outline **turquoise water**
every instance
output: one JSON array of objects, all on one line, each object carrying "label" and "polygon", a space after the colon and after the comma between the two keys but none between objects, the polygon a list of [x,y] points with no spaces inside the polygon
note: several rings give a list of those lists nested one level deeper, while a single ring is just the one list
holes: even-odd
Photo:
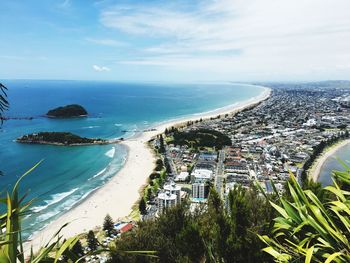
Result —
[{"label": "turquoise water", "polygon": [[[260,94],[263,90],[258,87],[238,84],[186,85],[138,84],[107,82],[61,81],[49,81],[20,80],[16,81],[2,81],[9,89],[8,95],[11,107],[5,116],[12,117],[34,117],[34,120],[7,120],[0,131],[0,169],[4,174],[0,179],[0,192],[11,187],[18,177],[40,160],[44,159],[43,163],[33,172],[23,180],[21,187],[23,192],[28,190],[30,198],[37,198],[31,210],[31,214],[24,222],[26,236],[40,229],[66,211],[83,200],[87,195],[105,183],[122,167],[127,155],[126,149],[119,145],[88,146],[74,147],[61,147],[45,145],[27,145],[14,142],[16,138],[24,134],[42,131],[69,131],[85,137],[113,138],[130,137],[138,131],[149,127],[163,121],[215,109],[252,98]],[[62,120],[48,119],[42,116],[49,110],[55,107],[74,103],[81,104],[89,111],[89,118]]]},{"label": "turquoise water", "polygon": [[324,185],[329,185],[333,183],[331,177],[332,171],[336,170],[340,171],[344,171],[345,169],[339,161],[339,159],[346,163],[346,164],[350,166],[350,145],[348,144],[347,144],[336,151],[334,155],[330,156],[325,162],[322,167],[319,178],[319,182],[321,182],[323,186]]}]

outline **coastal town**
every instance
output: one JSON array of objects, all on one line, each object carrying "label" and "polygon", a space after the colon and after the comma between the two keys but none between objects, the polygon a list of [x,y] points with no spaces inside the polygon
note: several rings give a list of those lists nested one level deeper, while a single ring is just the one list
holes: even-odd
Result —
[{"label": "coastal town", "polygon": [[[194,206],[206,202],[210,186],[214,186],[216,190],[224,198],[238,184],[248,187],[252,186],[257,182],[264,191],[268,193],[275,191],[281,193],[292,172],[300,183],[307,178],[310,166],[317,156],[326,146],[348,137],[350,94],[348,90],[340,87],[332,89],[325,87],[296,86],[291,84],[281,87],[272,85],[271,96],[267,99],[255,106],[251,106],[236,114],[213,117],[207,120],[191,121],[180,127],[172,127],[152,142],[160,157],[157,162],[159,167],[150,177],[150,184],[145,190],[146,207],[142,203],[141,212],[145,220],[161,214],[166,207],[172,207],[187,198]],[[173,140],[181,134],[185,135],[192,133],[200,134],[204,131],[214,131],[228,137],[230,141],[225,146],[208,143],[200,144],[193,137],[189,140]],[[165,171],[160,171],[163,165]]]},{"label": "coastal town", "polygon": [[[230,192],[238,187],[249,189],[255,188],[268,194],[283,194],[292,173],[301,185],[310,177],[311,169],[319,155],[326,151],[327,147],[346,140],[349,136],[348,127],[350,123],[350,90],[341,86],[332,88],[320,86],[313,83],[304,85],[284,84],[269,84],[268,92],[253,102],[247,103],[237,110],[185,121],[146,130],[143,133],[148,140],[122,140],[117,142],[133,146],[138,145],[155,155],[143,159],[153,171],[148,177],[147,182],[139,193],[140,197],[128,216],[114,219],[107,214],[102,227],[97,227],[80,236],[78,254],[85,255],[86,262],[107,262],[109,256],[105,253],[89,256],[92,252],[99,248],[110,247],[128,233],[132,233],[138,229],[140,222],[151,222],[160,218],[171,208],[178,207],[183,203],[188,204],[191,211],[201,211],[207,207],[210,192],[215,190],[228,207]],[[138,162],[138,153],[134,155],[131,152],[129,159]],[[91,209],[91,204],[85,203],[87,209]]]},{"label": "coastal town", "polygon": [[1,18],[0,112],[0,263],[274,263],[332,263],[350,262],[350,45],[350,0],[297,1],[289,0],[244,1],[230,0],[181,1],[103,0],[86,1],[70,0],[33,1],[0,0]]}]

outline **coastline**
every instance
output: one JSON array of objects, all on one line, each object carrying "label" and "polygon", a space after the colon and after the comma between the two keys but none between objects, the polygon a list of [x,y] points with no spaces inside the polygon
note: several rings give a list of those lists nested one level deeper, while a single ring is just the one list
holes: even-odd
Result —
[{"label": "coastline", "polygon": [[320,157],[316,159],[316,160],[309,171],[308,176],[308,178],[314,180],[312,181],[317,182],[319,178],[321,170],[327,159],[331,157],[340,149],[346,145],[350,143],[350,139],[346,139],[339,142],[334,145],[330,146],[331,147],[324,152],[323,152]]},{"label": "coastline", "polygon": [[248,100],[210,111],[168,121],[158,124],[147,131],[137,134],[121,142],[128,150],[127,158],[122,169],[105,184],[95,191],[90,194],[85,200],[65,213],[57,219],[49,224],[42,230],[32,236],[31,240],[24,245],[27,252],[31,245],[35,251],[41,246],[45,245],[58,229],[64,224],[69,222],[69,225],[62,230],[61,234],[66,238],[91,230],[102,225],[105,216],[108,212],[114,220],[127,217],[130,213],[134,204],[140,197],[139,191],[146,182],[149,175],[153,171],[155,164],[155,157],[152,150],[146,143],[155,136],[164,132],[166,128],[173,126],[180,126],[189,121],[202,120],[208,119],[219,115],[234,114],[247,108],[253,107],[270,97],[271,92],[270,88],[260,86],[265,90],[259,95]]}]

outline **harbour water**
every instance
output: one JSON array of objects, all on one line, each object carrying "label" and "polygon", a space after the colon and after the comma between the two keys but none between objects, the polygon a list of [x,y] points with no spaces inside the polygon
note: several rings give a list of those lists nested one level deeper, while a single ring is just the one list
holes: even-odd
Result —
[{"label": "harbour water", "polygon": [[[247,100],[258,95],[264,90],[260,87],[240,84],[193,84],[189,85],[169,84],[139,84],[110,82],[76,81],[6,80],[1,82],[9,88],[10,110],[4,115],[13,118],[20,118],[31,117],[31,120],[23,119],[5,121],[0,131],[0,169],[4,175],[0,177],[0,192],[10,189],[18,177],[43,158],[42,164],[24,179],[21,185],[21,192],[29,192],[28,198],[36,198],[30,214],[24,221],[25,237],[42,228],[61,214],[73,207],[106,182],[120,170],[127,157],[127,150],[120,145],[105,145],[65,147],[60,146],[20,144],[13,141],[18,137],[25,134],[43,131],[67,131],[86,137],[109,139],[122,137],[127,138],[142,130],[147,129],[161,122],[212,110]],[[50,109],[69,104],[79,104],[86,108],[89,114],[88,118],[68,119],[48,119],[43,116]]]},{"label": "harbour water", "polygon": [[350,166],[350,144],[346,144],[346,145],[340,148],[331,156],[325,161],[323,165],[318,179],[324,186],[333,184],[331,176],[333,171],[344,171],[345,169],[339,160],[340,160]]}]

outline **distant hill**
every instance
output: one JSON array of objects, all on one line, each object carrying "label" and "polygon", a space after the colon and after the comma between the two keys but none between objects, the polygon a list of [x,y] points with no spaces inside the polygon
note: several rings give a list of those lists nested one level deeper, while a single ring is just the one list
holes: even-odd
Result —
[{"label": "distant hill", "polygon": [[56,118],[68,118],[79,117],[83,117],[87,116],[88,113],[87,112],[81,105],[75,104],[71,104],[73,105],[68,105],[61,107],[56,108],[48,111],[46,115],[49,117]]}]

